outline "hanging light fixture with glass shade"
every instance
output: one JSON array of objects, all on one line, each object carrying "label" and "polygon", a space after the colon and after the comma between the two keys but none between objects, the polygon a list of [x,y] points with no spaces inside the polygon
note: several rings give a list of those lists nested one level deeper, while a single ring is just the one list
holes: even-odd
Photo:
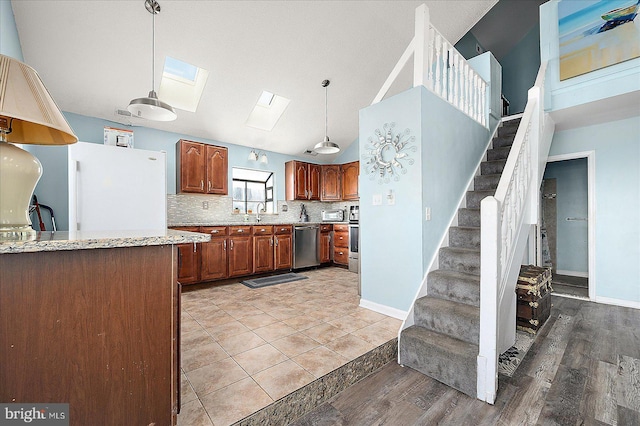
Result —
[{"label": "hanging light fixture with glass shade", "polygon": [[135,117],[142,118],[154,121],[171,121],[176,120],[177,116],[173,108],[168,104],[159,100],[155,91],[155,15],[161,12],[161,8],[159,4],[156,0],[145,0],[145,7],[148,12],[152,14],[152,23],[153,27],[152,34],[152,89],[149,93],[148,97],[133,99],[127,108],[130,113]]},{"label": "hanging light fixture with glass shade", "polygon": [[328,122],[327,99],[327,88],[330,83],[330,80],[323,80],[321,84],[325,89],[325,136],[323,141],[318,143],[314,147],[314,151],[319,154],[332,154],[337,153],[341,150],[337,143],[330,142],[329,138],[327,134]]}]

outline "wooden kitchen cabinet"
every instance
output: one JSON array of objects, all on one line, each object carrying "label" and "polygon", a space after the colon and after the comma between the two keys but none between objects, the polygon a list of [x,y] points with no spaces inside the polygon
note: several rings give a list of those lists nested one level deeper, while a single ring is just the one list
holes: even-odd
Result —
[{"label": "wooden kitchen cabinet", "polygon": [[286,200],[320,200],[321,167],[320,165],[297,161],[290,161],[285,164],[285,190]]},{"label": "wooden kitchen cabinet", "polygon": [[177,186],[181,192],[227,195],[228,191],[228,150],[227,148],[185,140],[180,140],[176,145],[176,170]]},{"label": "wooden kitchen cabinet", "polygon": [[320,245],[319,249],[320,251],[320,263],[326,263],[331,262],[332,258],[332,232],[333,226],[329,224],[320,225]]},{"label": "wooden kitchen cabinet", "polygon": [[[189,243],[185,244],[177,244],[178,254],[178,281],[182,284],[192,284],[200,281],[200,255],[201,243]],[[200,227],[178,227],[174,229],[192,232],[198,232]]]},{"label": "wooden kitchen cabinet", "polygon": [[334,248],[333,257],[333,262],[340,265],[347,266],[348,264],[348,256],[349,238],[348,225],[344,224],[335,224],[333,228],[334,228],[333,239]]},{"label": "wooden kitchen cabinet", "polygon": [[253,226],[254,235],[253,240],[254,260],[253,258],[254,266],[253,273],[269,272],[274,270],[274,263],[275,259],[274,250],[275,252],[274,245],[273,226]]},{"label": "wooden kitchen cabinet", "polygon": [[229,226],[228,261],[228,267],[229,277],[248,275],[253,274],[253,237],[251,234],[251,226]]},{"label": "wooden kitchen cabinet", "polygon": [[206,243],[201,243],[201,280],[206,281],[228,278],[228,265],[227,248],[228,244],[227,235],[227,227],[220,226],[218,227],[201,227],[199,232],[210,234],[212,239]]},{"label": "wooden kitchen cabinet", "polygon": [[340,201],[342,198],[341,169],[341,165],[321,165],[321,201]]},{"label": "wooden kitchen cabinet", "polygon": [[342,164],[341,166],[342,190],[342,200],[358,200],[359,198],[358,188],[359,166],[359,161]]},{"label": "wooden kitchen cabinet", "polygon": [[275,263],[274,268],[277,270],[288,269],[292,269],[293,244],[292,237],[292,226],[281,226],[276,226],[274,238],[275,250],[274,249],[275,259]]}]

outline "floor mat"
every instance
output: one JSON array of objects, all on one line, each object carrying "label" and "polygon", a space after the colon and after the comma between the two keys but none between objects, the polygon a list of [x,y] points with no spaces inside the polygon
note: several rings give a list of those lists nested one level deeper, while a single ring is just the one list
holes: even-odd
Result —
[{"label": "floor mat", "polygon": [[301,280],[307,279],[306,276],[294,273],[286,273],[283,274],[265,277],[250,280],[242,281],[242,284],[250,288],[259,288],[279,284],[291,282]]}]

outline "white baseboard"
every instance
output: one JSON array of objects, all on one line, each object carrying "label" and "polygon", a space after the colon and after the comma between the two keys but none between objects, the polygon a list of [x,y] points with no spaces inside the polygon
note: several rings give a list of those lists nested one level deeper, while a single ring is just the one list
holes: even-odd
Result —
[{"label": "white baseboard", "polygon": [[627,307],[636,309],[640,309],[640,301],[629,301],[627,300],[610,298],[606,297],[596,296],[595,301],[597,303],[599,303],[619,306],[623,307]]},{"label": "white baseboard", "polygon": [[570,276],[588,278],[589,276],[588,272],[583,272],[564,270],[556,270],[556,273],[562,275],[566,275]]},{"label": "white baseboard", "polygon": [[384,305],[379,304],[371,301],[366,300],[361,298],[359,306],[380,313],[397,319],[404,320],[407,316],[408,312],[404,311]]}]

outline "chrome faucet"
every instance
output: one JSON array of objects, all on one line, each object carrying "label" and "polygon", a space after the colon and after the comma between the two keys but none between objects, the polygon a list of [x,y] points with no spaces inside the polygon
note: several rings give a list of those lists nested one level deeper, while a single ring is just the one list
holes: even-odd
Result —
[{"label": "chrome faucet", "polygon": [[[261,210],[264,211],[265,207],[264,203],[260,202],[259,202],[256,207],[256,221],[259,222],[261,221],[261,217],[260,214]],[[262,208],[260,207],[262,204]]]}]

